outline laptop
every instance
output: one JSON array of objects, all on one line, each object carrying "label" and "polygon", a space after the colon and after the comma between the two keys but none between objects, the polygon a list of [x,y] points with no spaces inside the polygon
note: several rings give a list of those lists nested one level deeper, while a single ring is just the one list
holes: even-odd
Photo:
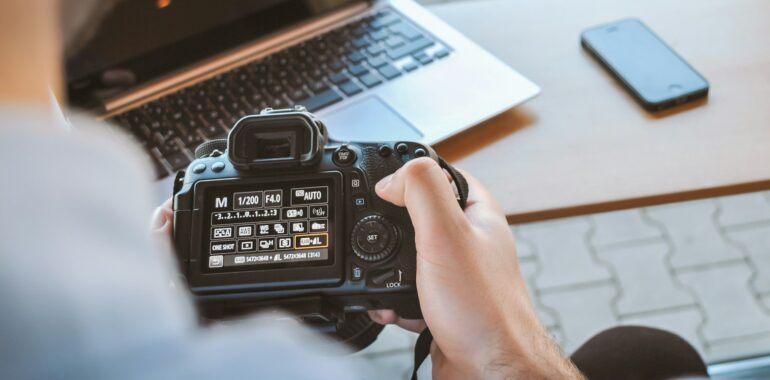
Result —
[{"label": "laptop", "polygon": [[[147,151],[161,180],[190,164],[195,147],[208,139],[223,138],[237,119],[268,107],[276,109],[303,105],[325,122],[334,141],[367,141],[412,140],[432,145],[537,95],[539,88],[413,1],[409,0],[122,0],[107,10],[91,39],[74,54],[69,54],[66,63],[69,103],[89,110],[131,132]],[[167,196],[171,185],[164,184],[163,190]]]}]

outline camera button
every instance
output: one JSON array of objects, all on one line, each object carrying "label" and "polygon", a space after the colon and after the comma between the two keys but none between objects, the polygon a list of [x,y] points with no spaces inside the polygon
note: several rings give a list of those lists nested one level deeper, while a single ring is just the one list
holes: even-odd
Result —
[{"label": "camera button", "polygon": [[356,155],[354,151],[350,149],[347,145],[342,145],[334,151],[333,156],[333,161],[338,165],[342,166],[346,166],[352,164],[356,159]]},{"label": "camera button", "polygon": [[353,265],[351,269],[351,279],[355,281],[358,281],[362,279],[363,275],[363,271],[361,267],[356,265]]},{"label": "camera button", "polygon": [[389,280],[394,279],[397,275],[397,271],[393,268],[389,268],[375,274],[371,279],[372,282],[377,285],[381,285],[385,284]]},{"label": "camera button", "polygon": [[195,174],[199,174],[203,173],[206,169],[206,165],[204,164],[197,164],[194,168],[193,166],[193,171]]},{"label": "camera button", "polygon": [[366,208],[366,198],[364,197],[358,197],[354,198],[354,204],[358,210],[362,210]]},{"label": "camera button", "polygon": [[351,193],[358,193],[362,192],[363,186],[364,185],[361,178],[360,174],[357,172],[351,172],[349,175]]},{"label": "camera button", "polygon": [[382,145],[378,148],[378,152],[381,157],[387,157],[391,155],[392,151],[389,145]]},{"label": "camera button", "polygon": [[211,167],[212,171],[216,172],[220,172],[224,170],[225,166],[226,165],[222,162],[215,162]]},{"label": "camera button", "polygon": [[370,215],[359,220],[353,228],[351,239],[351,243],[354,253],[360,258],[367,261],[376,261],[384,259],[390,255],[395,249],[397,242],[397,231],[395,226],[384,217],[380,215]]}]

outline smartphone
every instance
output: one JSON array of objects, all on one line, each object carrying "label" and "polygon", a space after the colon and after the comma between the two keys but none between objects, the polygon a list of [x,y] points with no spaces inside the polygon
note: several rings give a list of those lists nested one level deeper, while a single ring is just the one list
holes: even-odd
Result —
[{"label": "smartphone", "polygon": [[707,96],[710,84],[674,51],[638,19],[626,19],[609,24],[588,29],[581,34],[581,44],[591,54],[613,75],[617,78],[643,107],[651,112],[661,110]]}]

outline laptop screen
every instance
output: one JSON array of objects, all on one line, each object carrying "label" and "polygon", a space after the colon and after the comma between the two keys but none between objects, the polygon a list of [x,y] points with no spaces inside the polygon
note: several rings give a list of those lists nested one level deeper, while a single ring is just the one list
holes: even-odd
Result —
[{"label": "laptop screen", "polygon": [[101,99],[114,96],[123,91],[159,78],[180,69],[293,25],[338,9],[358,0],[120,0],[102,17],[90,40],[80,46],[79,51],[67,53],[66,70],[70,103],[76,106],[91,108],[98,106]]}]

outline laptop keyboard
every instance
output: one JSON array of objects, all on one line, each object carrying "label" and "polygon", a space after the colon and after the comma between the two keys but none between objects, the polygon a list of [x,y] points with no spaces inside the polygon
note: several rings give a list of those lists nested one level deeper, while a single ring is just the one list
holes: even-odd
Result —
[{"label": "laptop keyboard", "polygon": [[127,129],[137,138],[152,158],[159,179],[186,167],[191,162],[195,148],[205,140],[225,137],[231,126],[240,118],[268,107],[276,109],[302,105],[312,112],[334,104],[348,97],[358,96],[369,89],[399,78],[450,54],[449,49],[395,11],[385,9],[284,50],[237,68],[115,116],[110,121]]}]

